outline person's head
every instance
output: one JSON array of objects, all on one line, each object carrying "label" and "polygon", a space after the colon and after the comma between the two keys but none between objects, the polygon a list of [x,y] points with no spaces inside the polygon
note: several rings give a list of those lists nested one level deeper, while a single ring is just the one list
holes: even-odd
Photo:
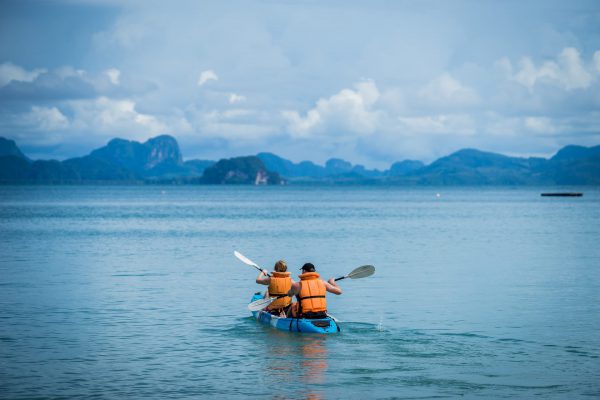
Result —
[{"label": "person's head", "polygon": [[280,260],[275,263],[274,270],[277,272],[286,272],[287,270],[287,265],[285,261],[284,260]]},{"label": "person's head", "polygon": [[311,272],[315,272],[315,266],[311,263],[305,263],[301,268],[302,273]]}]

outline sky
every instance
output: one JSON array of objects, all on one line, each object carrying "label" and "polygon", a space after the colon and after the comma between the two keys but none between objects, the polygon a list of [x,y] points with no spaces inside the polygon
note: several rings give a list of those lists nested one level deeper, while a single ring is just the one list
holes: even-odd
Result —
[{"label": "sky", "polygon": [[0,135],[13,140],[30,158],[59,159],[85,155],[116,137],[140,141],[165,133],[178,139],[184,158],[217,159],[269,151],[296,162],[307,159],[321,164],[333,156],[373,168],[387,168],[393,162],[411,158],[427,162],[467,147],[517,156],[550,156],[566,144],[600,145],[600,1],[485,1],[382,1],[288,1],[284,0],[208,1],[59,1],[1,0],[0,5]]}]

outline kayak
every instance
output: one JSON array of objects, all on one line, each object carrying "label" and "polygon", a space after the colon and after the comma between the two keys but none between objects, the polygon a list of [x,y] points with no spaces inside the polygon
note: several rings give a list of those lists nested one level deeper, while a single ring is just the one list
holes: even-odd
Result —
[{"label": "kayak", "polygon": [[[269,325],[275,328],[283,331],[307,333],[318,333],[325,334],[336,333],[341,330],[333,318],[329,317],[318,319],[288,318],[284,318],[273,315],[266,311],[252,311],[253,316],[262,324]],[[263,298],[264,296],[260,292],[254,294],[250,302],[252,302]]]}]

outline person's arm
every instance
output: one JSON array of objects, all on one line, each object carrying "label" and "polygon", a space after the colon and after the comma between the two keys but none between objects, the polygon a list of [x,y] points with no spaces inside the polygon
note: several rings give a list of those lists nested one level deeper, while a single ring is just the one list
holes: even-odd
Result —
[{"label": "person's arm", "polygon": [[261,270],[259,274],[256,279],[256,283],[259,284],[265,285],[269,285],[270,281],[270,277],[266,274],[269,272],[265,270]]},{"label": "person's arm", "polygon": [[288,296],[292,297],[293,296],[300,293],[300,287],[299,282],[296,282],[292,281],[292,285],[289,291],[288,292]]},{"label": "person's arm", "polygon": [[341,287],[338,286],[333,277],[326,282],[325,281],[326,291],[337,295],[341,295],[342,291]]}]

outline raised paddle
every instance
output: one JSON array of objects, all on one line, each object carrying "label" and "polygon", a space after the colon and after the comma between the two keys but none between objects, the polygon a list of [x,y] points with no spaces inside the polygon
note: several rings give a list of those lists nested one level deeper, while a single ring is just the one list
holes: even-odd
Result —
[{"label": "raised paddle", "polygon": [[[354,279],[358,279],[367,277],[373,275],[375,271],[375,267],[371,265],[364,265],[355,269],[351,272],[345,276],[334,279],[334,281],[338,281],[347,278]],[[278,299],[287,296],[284,295],[280,296],[260,299],[255,301],[248,304],[248,309],[251,311],[257,311],[261,310],[266,307],[273,302]]]},{"label": "raised paddle", "polygon": [[335,278],[334,281],[337,281],[342,280],[347,278],[354,279],[364,278],[373,275],[375,271],[375,267],[371,265],[363,265],[353,270],[353,271],[346,275],[341,277]]},{"label": "raised paddle", "polygon": [[257,269],[260,271],[262,271],[266,272],[266,275],[270,277],[272,275],[265,270],[262,269],[262,268],[252,261],[237,251],[234,251],[234,255],[241,261],[244,263]]}]

